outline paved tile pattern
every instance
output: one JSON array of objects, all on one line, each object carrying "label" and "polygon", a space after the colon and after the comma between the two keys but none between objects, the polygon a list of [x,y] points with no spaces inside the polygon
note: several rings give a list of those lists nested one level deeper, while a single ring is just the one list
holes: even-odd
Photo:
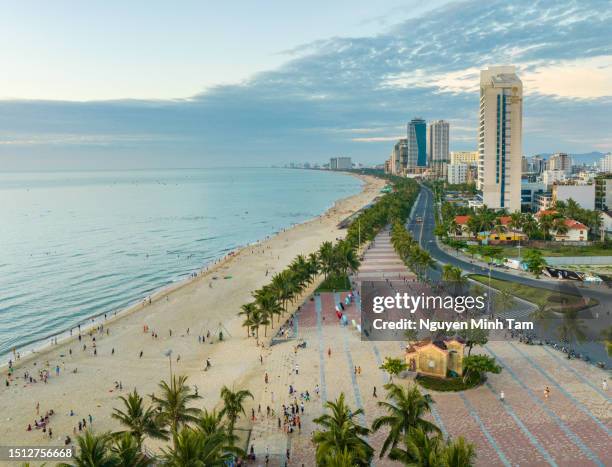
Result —
[{"label": "paved tile pattern", "polygon": [[[609,377],[607,373],[585,362],[565,359],[564,353],[542,346],[530,346],[514,342],[491,342],[484,348],[475,348],[473,352],[493,355],[503,367],[501,374],[490,376],[486,384],[463,393],[444,393],[430,392],[435,402],[429,418],[443,428],[445,436],[463,436],[476,445],[478,466],[523,466],[550,465],[555,466],[612,465],[612,446],[610,432],[612,425],[612,409],[609,390],[603,391],[602,381]],[[383,412],[377,403],[384,398],[384,385],[389,378],[379,368],[385,356],[401,356],[405,344],[401,342],[363,342],[359,333],[350,323],[354,318],[359,323],[359,297],[344,310],[349,319],[349,326],[342,326],[336,315],[335,305],[346,297],[345,293],[324,293],[306,301],[302,306],[294,327],[298,338],[306,341],[306,348],[295,351],[293,341],[274,346],[265,362],[271,380],[257,404],[272,404],[277,414],[281,411],[281,404],[295,400],[287,394],[290,383],[299,393],[308,389],[313,399],[305,404],[301,433],[288,434],[278,429],[276,417],[260,417],[254,422],[252,440],[258,454],[257,465],[261,465],[267,448],[271,460],[270,465],[286,465],[285,450],[290,447],[291,457],[288,466],[315,466],[315,451],[310,436],[317,428],[313,419],[322,414],[324,398],[333,400],[343,392],[350,407],[363,407],[365,414],[361,422],[368,425]],[[364,280],[394,279],[394,287],[400,287],[407,281],[411,283],[414,277],[399,261],[390,245],[388,233],[382,233],[365,253],[362,268],[352,279],[357,283]],[[386,432],[371,434],[369,441],[377,450],[383,444]],[[386,459],[377,459],[376,466],[398,465]],[[405,385],[412,384],[411,377],[395,381]],[[314,389],[318,384],[322,396],[317,398]],[[550,397],[545,397],[544,390],[547,386],[551,388]],[[295,363],[299,364],[299,374],[295,374]],[[379,397],[372,395],[375,386]],[[271,401],[271,392],[275,393],[275,401]],[[500,400],[502,390],[506,396]],[[355,367],[362,371],[355,373]]]}]

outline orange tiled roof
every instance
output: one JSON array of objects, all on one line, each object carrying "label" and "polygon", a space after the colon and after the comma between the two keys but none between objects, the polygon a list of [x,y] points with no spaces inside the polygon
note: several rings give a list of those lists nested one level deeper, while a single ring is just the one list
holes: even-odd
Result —
[{"label": "orange tiled roof", "polygon": [[463,225],[467,224],[467,223],[470,218],[470,216],[468,215],[458,215],[460,216],[455,216],[455,221],[457,225]]},{"label": "orange tiled roof", "polygon": [[552,209],[548,209],[550,210],[544,210],[538,211],[535,215],[535,217],[539,218],[545,215],[553,215],[557,214],[557,211]]},{"label": "orange tiled roof", "polygon": [[565,219],[564,222],[568,229],[573,230],[586,230],[587,228],[585,225],[575,220],[571,219]]}]

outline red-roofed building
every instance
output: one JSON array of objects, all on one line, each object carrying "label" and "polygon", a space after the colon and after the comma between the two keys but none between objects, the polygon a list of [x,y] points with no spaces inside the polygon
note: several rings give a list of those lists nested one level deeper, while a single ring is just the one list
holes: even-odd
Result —
[{"label": "red-roofed building", "polygon": [[474,236],[468,227],[468,222],[471,216],[467,215],[462,215],[458,216],[455,216],[455,222],[457,225],[457,231],[448,233],[456,238],[466,239],[470,239]]},{"label": "red-roofed building", "polygon": [[555,241],[588,241],[588,227],[581,223],[575,220],[571,219],[564,219],[564,223],[567,228],[567,232],[562,234],[557,232],[553,230],[552,232]]},{"label": "red-roofed building", "polygon": [[536,218],[539,219],[543,216],[548,215],[553,216],[559,213],[555,210],[551,209],[547,210],[544,210],[538,211],[535,215]]}]

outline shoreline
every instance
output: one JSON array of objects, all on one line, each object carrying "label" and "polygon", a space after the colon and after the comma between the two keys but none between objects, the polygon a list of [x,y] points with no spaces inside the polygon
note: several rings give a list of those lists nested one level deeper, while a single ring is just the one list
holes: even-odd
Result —
[{"label": "shoreline", "polygon": [[[1,388],[0,407],[5,421],[0,428],[0,434],[7,443],[50,445],[61,444],[66,436],[74,438],[77,420],[92,414],[94,430],[118,430],[117,422],[111,418],[112,409],[119,406],[118,396],[136,389],[144,396],[158,391],[157,383],[169,376],[169,359],[166,351],[172,350],[172,374],[188,375],[190,385],[197,386],[203,399],[202,406],[210,409],[217,404],[219,392],[223,385],[260,385],[260,356],[266,357],[271,350],[269,342],[276,333],[283,320],[267,330],[267,337],[260,329],[260,336],[266,343],[263,347],[247,336],[239,312],[242,305],[251,299],[251,292],[267,284],[272,276],[283,269],[299,254],[306,254],[318,250],[321,243],[344,237],[346,230],[338,230],[337,223],[372,201],[386,182],[373,177],[360,176],[365,182],[360,193],[337,200],[332,207],[320,215],[237,250],[193,279],[188,278],[151,294],[151,304],[136,303],[104,321],[104,332],[96,331],[95,324],[91,334],[82,328],[82,342],[75,335],[15,361],[13,377],[8,381],[6,369],[2,373],[10,384]],[[25,429],[36,417],[35,403],[40,403],[41,411],[52,409],[55,414],[51,423],[55,439],[50,439],[39,431],[25,433]],[[204,372],[203,363],[210,358],[212,362],[212,369]],[[26,373],[38,381],[32,383],[23,377]],[[217,338],[222,329],[224,336],[223,342]],[[47,383],[39,375],[49,374]],[[205,344],[199,338],[208,334]],[[121,382],[123,389],[117,389],[117,382]],[[150,449],[160,447],[152,442]],[[76,417],[69,416],[73,409]]]},{"label": "shoreline", "polygon": [[[54,349],[78,338],[78,335],[71,332],[80,328],[80,334],[86,334],[92,329],[96,329],[99,325],[112,324],[123,317],[146,307],[146,301],[155,302],[190,284],[194,283],[204,276],[215,271],[219,267],[221,267],[235,256],[245,249],[257,246],[264,242],[272,239],[281,233],[294,228],[317,220],[332,210],[340,203],[362,193],[367,185],[367,178],[359,174],[348,172],[341,173],[361,180],[360,192],[337,199],[321,213],[313,217],[280,229],[250,243],[238,246],[216,259],[191,272],[185,270],[184,277],[169,282],[152,290],[149,294],[123,306],[119,309],[93,314],[82,319],[73,326],[64,328],[16,348],[16,354],[11,350],[0,356],[0,374],[4,374],[8,368],[8,359],[12,360],[13,364],[18,363],[24,363],[31,359]],[[32,347],[23,351],[19,350],[28,347]],[[21,355],[19,359],[14,356],[17,354]],[[54,339],[58,340],[53,343]]]}]

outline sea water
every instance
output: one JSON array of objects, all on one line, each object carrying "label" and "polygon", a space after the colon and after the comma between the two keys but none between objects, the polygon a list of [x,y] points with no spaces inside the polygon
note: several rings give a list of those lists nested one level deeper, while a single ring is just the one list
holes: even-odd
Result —
[{"label": "sea water", "polygon": [[60,332],[85,321],[92,316],[112,313],[142,299],[155,290],[182,279],[235,249],[321,214],[337,200],[359,192],[362,183],[357,178],[329,171],[270,168],[228,168],[224,169],[196,169],[66,172],[0,173],[0,356],[6,356],[12,348],[24,351]]}]

